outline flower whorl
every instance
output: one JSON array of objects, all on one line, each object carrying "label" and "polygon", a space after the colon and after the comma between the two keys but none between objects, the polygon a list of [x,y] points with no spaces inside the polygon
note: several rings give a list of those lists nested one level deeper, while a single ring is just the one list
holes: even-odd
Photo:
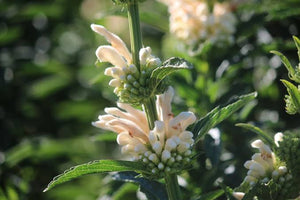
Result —
[{"label": "flower whorl", "polygon": [[104,27],[100,25],[92,24],[91,26],[92,30],[101,35],[105,37],[106,39],[111,45],[103,45],[99,46],[96,52],[97,59],[101,62],[109,62],[114,66],[106,68],[104,74],[113,78],[109,83],[110,86],[115,87],[114,92],[119,98],[120,102],[129,103],[134,105],[138,105],[146,101],[149,97],[149,96],[162,93],[166,88],[162,82],[162,86],[154,89],[150,87],[149,82],[150,76],[154,68],[161,66],[161,62],[160,59],[152,55],[152,51],[150,47],[141,48],[139,52],[140,66],[139,70],[133,63],[131,54],[127,48],[124,42],[115,34],[110,32]]},{"label": "flower whorl", "polygon": [[93,123],[94,126],[118,133],[117,141],[122,147],[122,153],[130,154],[135,159],[144,162],[155,177],[160,177],[164,171],[174,171],[182,169],[185,165],[189,163],[191,154],[191,148],[194,142],[192,133],[186,130],[187,126],[195,122],[196,118],[192,112],[182,112],[175,118],[171,110],[171,103],[174,93],[173,89],[170,86],[167,91],[161,95],[157,95],[157,101],[156,103],[158,115],[158,119],[153,130],[149,130],[145,113],[130,106],[130,105],[123,103],[118,103],[118,107],[126,111],[125,112],[117,108],[105,108],[106,115],[100,115],[99,120]]}]

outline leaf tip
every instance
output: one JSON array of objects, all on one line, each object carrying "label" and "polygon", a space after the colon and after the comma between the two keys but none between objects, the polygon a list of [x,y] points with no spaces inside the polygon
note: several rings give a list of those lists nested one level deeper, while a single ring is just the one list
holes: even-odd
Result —
[{"label": "leaf tip", "polygon": [[50,189],[48,187],[44,189],[43,192],[46,192]]}]

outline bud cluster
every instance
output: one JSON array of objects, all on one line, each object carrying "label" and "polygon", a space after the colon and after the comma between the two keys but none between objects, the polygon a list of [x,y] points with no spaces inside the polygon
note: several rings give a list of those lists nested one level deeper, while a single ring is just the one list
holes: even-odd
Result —
[{"label": "bud cluster", "polygon": [[134,108],[130,105],[125,103],[118,103],[118,108],[113,107],[105,109],[106,115],[101,115],[97,118],[100,120],[93,122],[94,126],[115,132],[118,134],[117,140],[118,144],[122,146],[122,153],[131,155],[134,160],[138,160],[144,163],[148,173],[146,175],[152,178],[161,178],[165,172],[175,172],[180,171],[187,166],[190,162],[192,152],[191,150],[194,142],[192,132],[185,130],[188,126],[195,122],[196,118],[192,112],[182,112],[175,117],[171,110],[171,103],[174,93],[173,87],[169,87],[163,94],[157,95],[156,108],[158,116],[158,120],[154,124],[154,129],[150,131],[145,112]]},{"label": "bud cluster", "polygon": [[109,32],[104,26],[92,24],[91,26],[92,30],[105,37],[106,39],[111,45],[103,45],[99,46],[96,52],[97,59],[101,62],[109,62],[114,66],[105,69],[105,75],[110,76],[113,78],[109,83],[110,86],[115,87],[114,92],[119,98],[120,102],[129,103],[133,105],[139,105],[144,103],[150,98],[157,94],[161,94],[166,88],[165,81],[161,81],[159,85],[154,88],[151,84],[150,78],[153,70],[156,68],[161,66],[161,62],[160,59],[151,55],[151,48],[149,47],[144,48],[140,49],[139,54],[140,66],[138,67],[134,65],[132,60],[132,56],[125,44],[118,36],[113,33]]},{"label": "bud cluster", "polygon": [[258,148],[260,152],[261,153],[256,153],[252,156],[252,160],[246,161],[244,165],[248,170],[247,175],[244,180],[244,181],[249,183],[251,187],[257,183],[257,182],[261,181],[265,183],[269,181],[272,178],[277,178],[282,176],[286,174],[287,172],[287,167],[276,160],[275,155],[272,151],[270,147],[262,142],[261,140],[256,140],[250,144],[254,148]]},{"label": "bud cluster", "polygon": [[283,200],[295,198],[300,195],[300,166],[299,168],[300,160],[299,150],[300,146],[300,134],[285,133],[287,134],[277,133],[274,137],[274,141],[276,145],[273,153],[270,147],[262,142],[261,140],[257,140],[252,143],[252,147],[259,149],[260,153],[256,153],[252,156],[252,160],[246,162],[245,167],[249,170],[243,183],[238,190],[244,192],[234,192],[233,195],[236,199],[240,200],[247,196],[249,199],[256,196],[259,199],[268,199],[276,197],[276,200]]},{"label": "bud cluster", "polygon": [[[285,99],[284,99],[286,103],[286,112],[289,114],[293,114],[300,113],[300,108],[296,106],[291,96],[289,95],[285,95]],[[300,85],[298,85],[298,92],[300,95]],[[299,81],[300,79],[300,72],[299,74]]]},{"label": "bud cluster", "polygon": [[291,171],[294,177],[295,176],[299,181],[299,189],[300,187],[300,153],[299,148],[300,150],[300,132],[296,133],[286,132],[283,136],[282,140],[278,142],[279,146],[276,149],[276,153],[280,159],[281,160],[285,162],[287,166]]},{"label": "bud cluster", "polygon": [[161,178],[165,172],[170,173],[174,173],[181,170],[186,167],[190,164],[191,156],[192,153],[191,148],[194,142],[192,138],[193,134],[187,131],[183,131],[179,136],[173,136],[169,138],[164,142],[162,142],[156,138],[153,132],[149,135],[150,144],[145,152],[139,152],[137,159],[143,162],[148,169],[152,173],[149,177],[157,178]]},{"label": "bud cluster", "polygon": [[[150,84],[150,78],[152,71],[156,68],[161,66],[161,62],[159,58],[154,57],[151,53],[151,47],[147,47],[141,49],[139,53],[140,55],[140,72],[134,64],[122,68],[120,72],[116,72],[119,75],[110,81],[109,85],[115,87],[114,92],[119,98],[121,102],[129,103],[133,105],[139,105],[143,103],[153,95],[162,93],[166,87],[163,81],[159,88],[152,88]],[[106,68],[105,75],[112,76],[111,68]]]}]

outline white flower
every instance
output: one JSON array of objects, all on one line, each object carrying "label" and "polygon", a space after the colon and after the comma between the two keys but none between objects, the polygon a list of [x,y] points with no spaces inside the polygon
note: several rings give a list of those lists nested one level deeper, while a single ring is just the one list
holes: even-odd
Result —
[{"label": "white flower", "polygon": [[[277,177],[287,173],[287,169],[286,166],[281,166],[279,162],[278,164],[275,156],[270,147],[260,140],[255,140],[255,141],[251,143],[251,147],[259,149],[260,153],[256,153],[253,155],[251,160],[245,162],[244,167],[248,169],[247,175],[244,180],[246,182],[250,183],[250,185],[254,185],[257,181],[267,182],[271,178],[279,178]],[[281,133],[274,135],[275,144],[281,137],[282,133]]]},{"label": "white flower", "polygon": [[275,134],[274,137],[274,141],[277,147],[279,147],[279,143],[277,142],[283,141],[283,133],[279,132]]},{"label": "white flower", "polygon": [[148,98],[152,91],[147,90],[146,79],[150,76],[152,71],[155,67],[159,67],[161,63],[160,59],[151,55],[151,48],[147,47],[140,49],[139,53],[140,63],[140,70],[134,65],[132,60],[132,56],[125,44],[118,36],[110,32],[101,25],[92,24],[91,26],[92,30],[101,35],[105,37],[106,39],[111,45],[103,45],[99,46],[96,52],[97,59],[101,62],[109,62],[114,66],[106,68],[104,74],[113,78],[109,83],[110,86],[115,87],[114,92],[120,97],[120,101],[135,104],[141,103],[142,99]]},{"label": "white flower", "polygon": [[208,40],[213,43],[220,42],[233,43],[233,34],[236,30],[235,25],[237,20],[231,11],[229,4],[225,3],[215,3],[213,7],[213,11],[210,12],[206,1],[184,0],[175,0],[171,1],[167,0],[159,0],[167,5],[170,15],[170,32],[172,33],[187,44],[192,45],[200,41]]},{"label": "white flower", "polygon": [[240,192],[233,192],[232,195],[238,200],[242,200],[245,194],[246,193]]},{"label": "white flower", "polygon": [[171,103],[174,93],[173,89],[170,87],[164,94],[158,95],[156,103],[158,115],[158,119],[153,130],[149,129],[145,113],[130,106],[130,105],[123,103],[118,103],[118,108],[105,108],[106,115],[100,115],[99,120],[93,123],[94,126],[115,132],[118,134],[117,140],[118,144],[122,146],[122,153],[127,153],[133,156],[133,158],[137,159],[149,164],[151,171],[155,174],[165,170],[169,171],[174,168],[182,167],[184,162],[189,162],[191,152],[191,148],[194,142],[192,133],[185,130],[189,125],[195,122],[196,118],[192,112],[182,112],[175,118],[171,110]]}]

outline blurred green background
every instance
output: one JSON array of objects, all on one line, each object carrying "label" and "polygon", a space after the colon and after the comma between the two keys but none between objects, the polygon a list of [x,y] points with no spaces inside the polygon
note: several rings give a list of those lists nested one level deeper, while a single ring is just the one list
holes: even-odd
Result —
[{"label": "blurred green background", "polygon": [[[0,147],[0,200],[43,199],[85,200],[94,199],[136,199],[136,185],[112,182],[110,176],[104,175],[87,176],[62,185],[46,193],[41,193],[52,178],[72,166],[99,159],[117,159],[122,157],[115,141],[116,135],[92,127],[91,122],[96,120],[98,115],[103,112],[104,107],[114,106],[117,99],[108,85],[109,78],[102,75],[107,63],[95,66],[96,58],[94,52],[99,45],[107,42],[90,30],[90,23],[102,24],[117,34],[129,45],[128,25],[126,18],[126,8],[115,6],[108,0],[47,0],[43,1],[33,0],[0,0]],[[242,165],[252,154],[248,143],[256,135],[233,125],[239,122],[251,122],[273,134],[279,131],[299,128],[299,115],[292,116],[285,113],[283,99],[286,92],[279,79],[288,79],[287,72],[281,63],[279,58],[269,53],[270,50],[278,50],[285,54],[294,66],[298,63],[296,49],[292,40],[292,34],[299,37],[300,25],[300,0],[289,0],[285,1],[273,0],[251,1],[240,5],[235,12],[239,20],[234,45],[223,47],[208,46],[200,55],[192,57],[188,55],[187,47],[168,33],[168,14],[166,6],[155,1],[148,0],[140,6],[144,46],[151,45],[154,54],[164,59],[173,56],[183,57],[194,64],[192,71],[183,71],[174,75],[170,79],[176,90],[176,96],[173,107],[176,114],[189,108],[200,118],[217,105],[229,103],[233,96],[244,94],[258,90],[258,98],[217,127],[221,133],[222,142],[216,145],[207,145],[212,139],[209,135],[195,148],[204,154],[196,160],[195,168],[182,176],[192,184],[184,190],[186,194],[192,193],[199,194],[218,188],[216,181],[221,181],[232,187],[238,186],[246,172]]]}]

